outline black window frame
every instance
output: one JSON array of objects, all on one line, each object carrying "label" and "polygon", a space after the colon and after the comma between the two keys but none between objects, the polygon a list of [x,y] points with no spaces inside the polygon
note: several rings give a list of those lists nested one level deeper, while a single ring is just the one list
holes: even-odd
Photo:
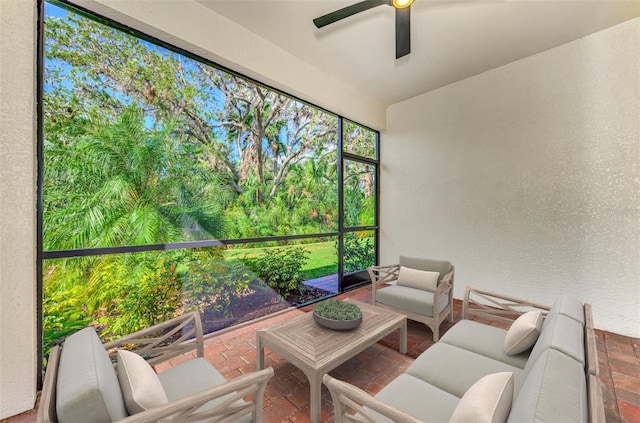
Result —
[{"label": "black window frame", "polygon": [[[43,287],[43,261],[50,259],[167,250],[199,248],[225,245],[248,244],[269,241],[284,241],[304,239],[338,237],[338,276],[340,292],[357,286],[353,284],[343,288],[343,258],[344,234],[363,230],[375,232],[375,263],[378,264],[379,252],[380,168],[379,164],[380,150],[380,133],[372,128],[269,85],[179,47],[126,25],[67,0],[37,0],[37,74],[36,89],[37,111],[37,222],[37,259],[36,263],[37,281],[36,291],[37,299],[37,360],[38,388],[42,388],[43,352],[43,327],[42,323]],[[89,248],[47,251],[43,251],[44,159],[44,85],[45,63],[44,51],[45,47],[45,2],[60,7],[176,53],[223,71],[281,95],[286,96],[305,105],[312,107],[337,118],[338,188],[338,232],[326,232],[313,234],[234,239],[193,241],[158,244]],[[360,227],[343,227],[343,188],[343,168],[345,159],[366,163],[375,166],[376,189],[375,210],[375,225]],[[343,151],[343,120],[347,120],[375,133],[375,158],[367,158]],[[358,286],[368,283],[360,281]]]}]

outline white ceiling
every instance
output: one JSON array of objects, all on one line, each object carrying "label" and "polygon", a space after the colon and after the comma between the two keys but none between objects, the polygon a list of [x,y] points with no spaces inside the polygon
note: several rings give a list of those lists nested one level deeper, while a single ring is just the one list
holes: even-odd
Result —
[{"label": "white ceiling", "polygon": [[379,6],[320,29],[315,28],[311,19],[357,2],[337,0],[197,0],[202,4],[322,71],[341,80],[355,89],[386,105],[400,101],[563,44],[636,17],[640,16],[640,0],[601,0],[595,1],[563,0],[415,0],[411,12],[411,55],[395,60],[394,9],[389,6]]}]

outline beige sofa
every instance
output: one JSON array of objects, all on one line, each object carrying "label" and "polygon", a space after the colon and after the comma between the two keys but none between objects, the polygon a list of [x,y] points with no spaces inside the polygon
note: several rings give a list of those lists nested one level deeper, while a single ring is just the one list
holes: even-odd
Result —
[{"label": "beige sofa", "polygon": [[[592,318],[590,306],[564,294],[550,307],[489,292],[466,288],[464,304],[464,319],[455,325],[434,345],[423,353],[400,375],[373,397],[352,385],[326,376],[324,382],[330,390],[334,404],[336,423],[354,421],[354,415],[367,416],[377,422],[449,422],[457,409],[468,406],[469,400],[462,400],[470,389],[486,376],[507,373],[512,374],[512,392],[505,417],[509,423],[541,422],[603,422],[604,415]],[[545,316],[533,347],[521,353],[510,355],[505,352],[505,339],[508,335],[508,330],[467,319],[472,316],[480,316],[495,321],[512,321],[523,313],[518,308],[528,310],[541,309]]]}]

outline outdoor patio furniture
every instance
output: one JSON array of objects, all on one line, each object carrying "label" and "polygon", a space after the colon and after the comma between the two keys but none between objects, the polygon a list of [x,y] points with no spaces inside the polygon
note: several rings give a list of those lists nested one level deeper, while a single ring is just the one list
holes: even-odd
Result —
[{"label": "outdoor patio furniture", "polygon": [[400,256],[398,264],[382,266],[372,266],[367,269],[372,283],[372,303],[380,307],[391,309],[404,314],[410,319],[424,323],[432,330],[434,343],[438,341],[440,326],[448,314],[449,322],[453,322],[453,306],[454,266],[448,261]]},{"label": "outdoor patio furniture", "polygon": [[307,313],[257,332],[257,369],[262,369],[264,365],[264,348],[267,347],[277,353],[304,372],[310,382],[310,417],[312,422],[319,423],[321,414],[321,388],[323,375],[332,370],[394,331],[400,330],[399,351],[404,354],[407,349],[407,321],[405,315],[374,307],[368,304],[356,302],[363,315],[362,324],[355,329],[347,331],[338,331],[322,327],[313,320],[313,313]]},{"label": "outdoor patio furniture", "polygon": [[[191,312],[103,345],[92,327],[86,328],[68,337],[62,346],[53,347],[49,356],[37,418],[38,423],[118,422],[123,423],[138,423],[155,422],[168,417],[166,421],[181,422],[213,421],[218,422],[262,422],[263,398],[268,380],[274,375],[272,368],[244,375],[228,381],[203,358],[204,352],[203,334],[199,314]],[[179,357],[180,363],[156,374],[151,366]],[[191,358],[183,361],[181,356],[189,353]]]},{"label": "outdoor patio furniture", "polygon": [[[464,301],[464,319],[448,330],[441,340],[424,352],[399,376],[373,396],[350,384],[325,375],[323,381],[330,391],[334,405],[336,423],[364,421],[407,423],[480,421],[477,416],[490,416],[487,421],[525,423],[546,421],[591,423],[604,422],[605,418],[591,308],[589,304],[583,304],[576,299],[565,295],[560,296],[552,307],[482,290],[467,288]],[[512,322],[508,330],[467,319],[472,315],[494,322]]]}]

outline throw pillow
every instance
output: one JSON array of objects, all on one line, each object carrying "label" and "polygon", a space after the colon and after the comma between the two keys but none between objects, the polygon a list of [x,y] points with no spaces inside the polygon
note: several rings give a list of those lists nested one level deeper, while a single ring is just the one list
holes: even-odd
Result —
[{"label": "throw pillow", "polygon": [[440,274],[439,272],[425,271],[401,266],[400,269],[397,281],[397,286],[403,286],[434,292],[436,289]]},{"label": "throw pillow", "polygon": [[541,311],[531,311],[522,315],[515,320],[507,332],[504,342],[504,350],[507,355],[515,355],[523,352],[532,347],[539,337],[543,321],[543,316]]},{"label": "throw pillow", "polygon": [[131,415],[162,405],[168,403],[168,399],[159,379],[150,365],[140,356],[134,352],[123,350],[118,350],[117,355],[118,366],[117,364],[118,377],[125,402],[127,410]]},{"label": "throw pillow", "polygon": [[485,376],[472,385],[465,393],[456,407],[448,423],[466,423],[470,422],[479,423],[505,423],[510,412],[513,396],[514,383],[512,372],[502,372]]}]

